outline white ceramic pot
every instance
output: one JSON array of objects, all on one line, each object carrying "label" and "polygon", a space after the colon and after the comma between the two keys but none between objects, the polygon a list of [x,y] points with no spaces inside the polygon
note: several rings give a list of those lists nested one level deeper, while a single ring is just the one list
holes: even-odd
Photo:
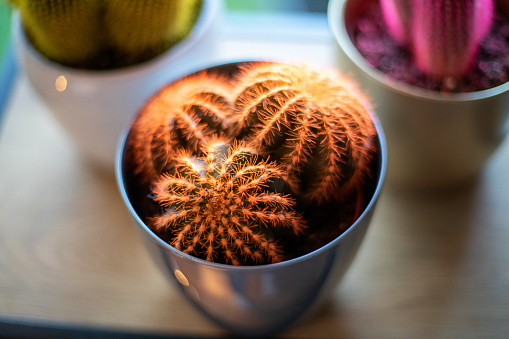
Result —
[{"label": "white ceramic pot", "polygon": [[207,66],[209,58],[213,55],[222,8],[222,0],[204,0],[202,12],[189,36],[165,53],[151,60],[132,66],[119,69],[100,71],[81,70],[63,66],[48,60],[38,53],[28,41],[23,31],[19,15],[15,15],[13,22],[13,31],[14,41],[20,65],[35,90],[84,155],[99,167],[113,173],[116,146],[124,128],[138,110],[142,104],[152,93],[163,85],[191,71]]},{"label": "white ceramic pot", "polygon": [[373,100],[379,117],[386,133],[389,160],[387,180],[388,185],[422,191],[449,189],[457,185],[466,183],[478,174],[487,160],[494,152],[503,140],[509,128],[509,82],[491,89],[476,92],[443,94],[438,92],[428,91],[386,78],[384,73],[371,66],[358,51],[351,40],[349,34],[352,17],[368,0],[330,0],[328,10],[329,25],[339,46],[338,64],[343,70],[350,71]]},{"label": "white ceramic pot", "polygon": [[[384,133],[377,119],[373,116],[378,135],[378,150],[372,176],[366,183],[366,207],[360,216],[346,231],[330,242],[314,251],[294,259],[273,264],[250,266],[238,266],[209,262],[179,251],[157,236],[142,220],[143,208],[139,200],[139,191],[143,189],[129,172],[133,169],[124,158],[125,146],[121,143],[118,150],[116,165],[116,178],[121,195],[133,219],[137,230],[147,249],[161,269],[196,307],[212,319],[241,338],[254,336],[265,338],[282,330],[294,323],[330,297],[332,292],[349,267],[363,240],[380,194],[385,176],[387,158]],[[214,71],[230,75],[238,71],[238,63],[215,66]],[[127,139],[128,129],[123,139]]]}]

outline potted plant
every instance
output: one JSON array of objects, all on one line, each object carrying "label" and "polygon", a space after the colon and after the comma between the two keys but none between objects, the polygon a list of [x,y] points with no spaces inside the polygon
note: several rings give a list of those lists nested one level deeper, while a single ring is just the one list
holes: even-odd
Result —
[{"label": "potted plant", "polygon": [[148,249],[163,270],[201,311],[234,333],[244,336],[267,336],[285,328],[329,295],[350,264],[364,237],[384,179],[386,162],[385,143],[381,126],[362,95],[350,81],[295,65],[257,61],[220,65],[185,76],[162,88],[143,106],[126,132],[117,154],[116,171],[118,185],[123,198]]},{"label": "potted plant", "polygon": [[379,0],[331,0],[328,9],[328,18],[331,29],[339,45],[338,62],[341,67],[351,70],[372,99],[386,131],[390,166],[388,181],[391,186],[428,190],[447,189],[467,182],[478,175],[484,164],[503,140],[508,130],[509,89],[507,65],[503,60],[509,47],[501,26],[507,27],[508,19],[501,2],[474,0],[451,1],[445,0],[415,1]]},{"label": "potted plant", "polygon": [[113,173],[116,146],[121,133],[138,108],[155,90],[168,81],[203,66],[210,51],[214,50],[216,29],[221,8],[220,0],[162,1],[158,0],[128,1],[107,0],[75,1],[60,0],[54,1],[41,1],[9,0],[16,10],[13,22],[14,43],[17,51],[19,63],[39,96],[81,150],[95,165]]}]

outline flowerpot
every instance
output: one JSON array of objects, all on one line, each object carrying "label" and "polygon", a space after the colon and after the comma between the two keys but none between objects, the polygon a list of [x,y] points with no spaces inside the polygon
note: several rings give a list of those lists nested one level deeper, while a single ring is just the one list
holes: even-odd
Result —
[{"label": "flowerpot", "polygon": [[444,93],[426,90],[388,78],[383,72],[371,66],[357,49],[351,39],[352,21],[368,2],[377,0],[330,0],[328,10],[328,21],[338,45],[338,65],[343,69],[351,71],[354,77],[366,91],[373,101],[380,119],[385,129],[389,154],[387,182],[389,186],[414,190],[432,190],[449,189],[454,186],[467,183],[478,175],[486,161],[494,152],[503,140],[509,128],[508,120],[509,106],[509,82],[493,88],[475,92],[455,93]]},{"label": "flowerpot", "polygon": [[[281,331],[302,317],[330,297],[331,293],[350,265],[364,238],[380,193],[385,175],[386,163],[385,139],[381,126],[376,117],[372,116],[378,134],[375,141],[377,150],[373,160],[374,173],[367,181],[364,194],[365,208],[353,224],[341,234],[326,244],[304,255],[276,263],[247,266],[237,266],[207,261],[182,252],[160,238],[144,221],[147,215],[142,201],[147,196],[132,172],[132,167],[127,160],[128,156],[126,143],[130,130],[126,131],[118,150],[116,161],[116,171],[117,183],[123,199],[134,221],[135,226],[146,247],[163,272],[172,280],[183,294],[202,312],[216,322],[230,331],[242,337],[260,336],[265,337]],[[212,70],[231,77],[238,72],[241,62],[216,66]],[[336,208],[332,207],[323,213],[333,213]],[[334,218],[333,225],[339,225],[340,221]]]},{"label": "flowerpot", "polygon": [[144,101],[161,85],[190,71],[203,67],[214,50],[217,39],[217,30],[223,3],[219,0],[205,0],[199,17],[189,36],[164,53],[148,61],[123,68],[108,70],[85,70],[68,67],[48,60],[35,50],[28,40],[22,28],[19,12],[13,19],[13,33],[15,46],[21,68],[38,95],[80,150],[92,163],[105,170],[113,173],[116,147],[120,136],[126,125]]}]

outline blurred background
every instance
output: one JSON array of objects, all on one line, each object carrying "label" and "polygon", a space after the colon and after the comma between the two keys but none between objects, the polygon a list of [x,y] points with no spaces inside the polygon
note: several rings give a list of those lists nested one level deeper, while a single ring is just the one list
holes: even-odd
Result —
[{"label": "blurred background", "polygon": [[12,50],[8,48],[10,41],[10,11],[7,5],[4,1],[0,0],[0,124],[2,121],[2,114],[4,110],[10,90],[10,84],[14,76],[15,68]]},{"label": "blurred background", "polygon": [[225,0],[226,7],[230,10],[249,11],[297,11],[320,12],[324,13],[326,12],[328,0]]},{"label": "blurred background", "polygon": [[0,56],[2,56],[6,47],[7,41],[9,35],[9,31],[10,19],[9,11],[6,4],[2,1],[0,1]]}]

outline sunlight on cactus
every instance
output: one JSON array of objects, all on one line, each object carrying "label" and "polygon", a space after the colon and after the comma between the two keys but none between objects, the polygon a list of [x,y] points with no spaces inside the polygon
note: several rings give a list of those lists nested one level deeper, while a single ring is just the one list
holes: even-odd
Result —
[{"label": "sunlight on cactus", "polygon": [[352,84],[345,79],[333,79],[327,75],[317,73],[305,67],[268,63],[258,63],[253,66],[244,67],[238,78],[235,106],[238,117],[239,137],[246,139],[262,154],[269,155],[285,165],[285,178],[295,191],[300,192],[307,201],[323,203],[346,198],[354,188],[362,184],[365,177],[369,175],[371,160],[376,132],[370,116],[363,104],[351,91],[355,91]]},{"label": "sunlight on cactus", "polygon": [[195,157],[183,151],[175,157],[174,170],[157,180],[153,190],[154,198],[164,209],[164,214],[153,218],[153,227],[157,232],[170,230],[174,236],[171,243],[175,248],[209,261],[229,263],[236,265],[270,263],[282,261],[281,250],[269,235],[271,228],[285,227],[292,229],[295,234],[301,232],[304,227],[304,223],[300,215],[292,210],[295,201],[290,196],[278,193],[272,188],[280,179],[283,173],[280,166],[260,160],[252,150],[240,143],[231,144],[220,140],[214,140],[204,146],[203,157]]},{"label": "sunlight on cactus", "polygon": [[491,27],[493,19],[494,4],[493,0],[417,0],[413,1],[391,0],[381,0],[381,6],[389,31],[398,42],[407,44],[412,52],[417,66],[424,73],[440,79],[449,77],[456,78],[468,72],[478,52],[479,46]]},{"label": "sunlight on cactus", "polygon": [[231,136],[232,130],[231,119],[232,110],[229,98],[231,87],[227,79],[216,74],[202,72],[193,76],[183,78],[164,88],[155,95],[143,108],[132,127],[133,132],[128,145],[131,150],[133,161],[136,165],[136,172],[142,175],[143,180],[148,182],[156,175],[163,173],[169,166],[177,149],[182,149],[199,153],[206,140],[214,136]]}]

